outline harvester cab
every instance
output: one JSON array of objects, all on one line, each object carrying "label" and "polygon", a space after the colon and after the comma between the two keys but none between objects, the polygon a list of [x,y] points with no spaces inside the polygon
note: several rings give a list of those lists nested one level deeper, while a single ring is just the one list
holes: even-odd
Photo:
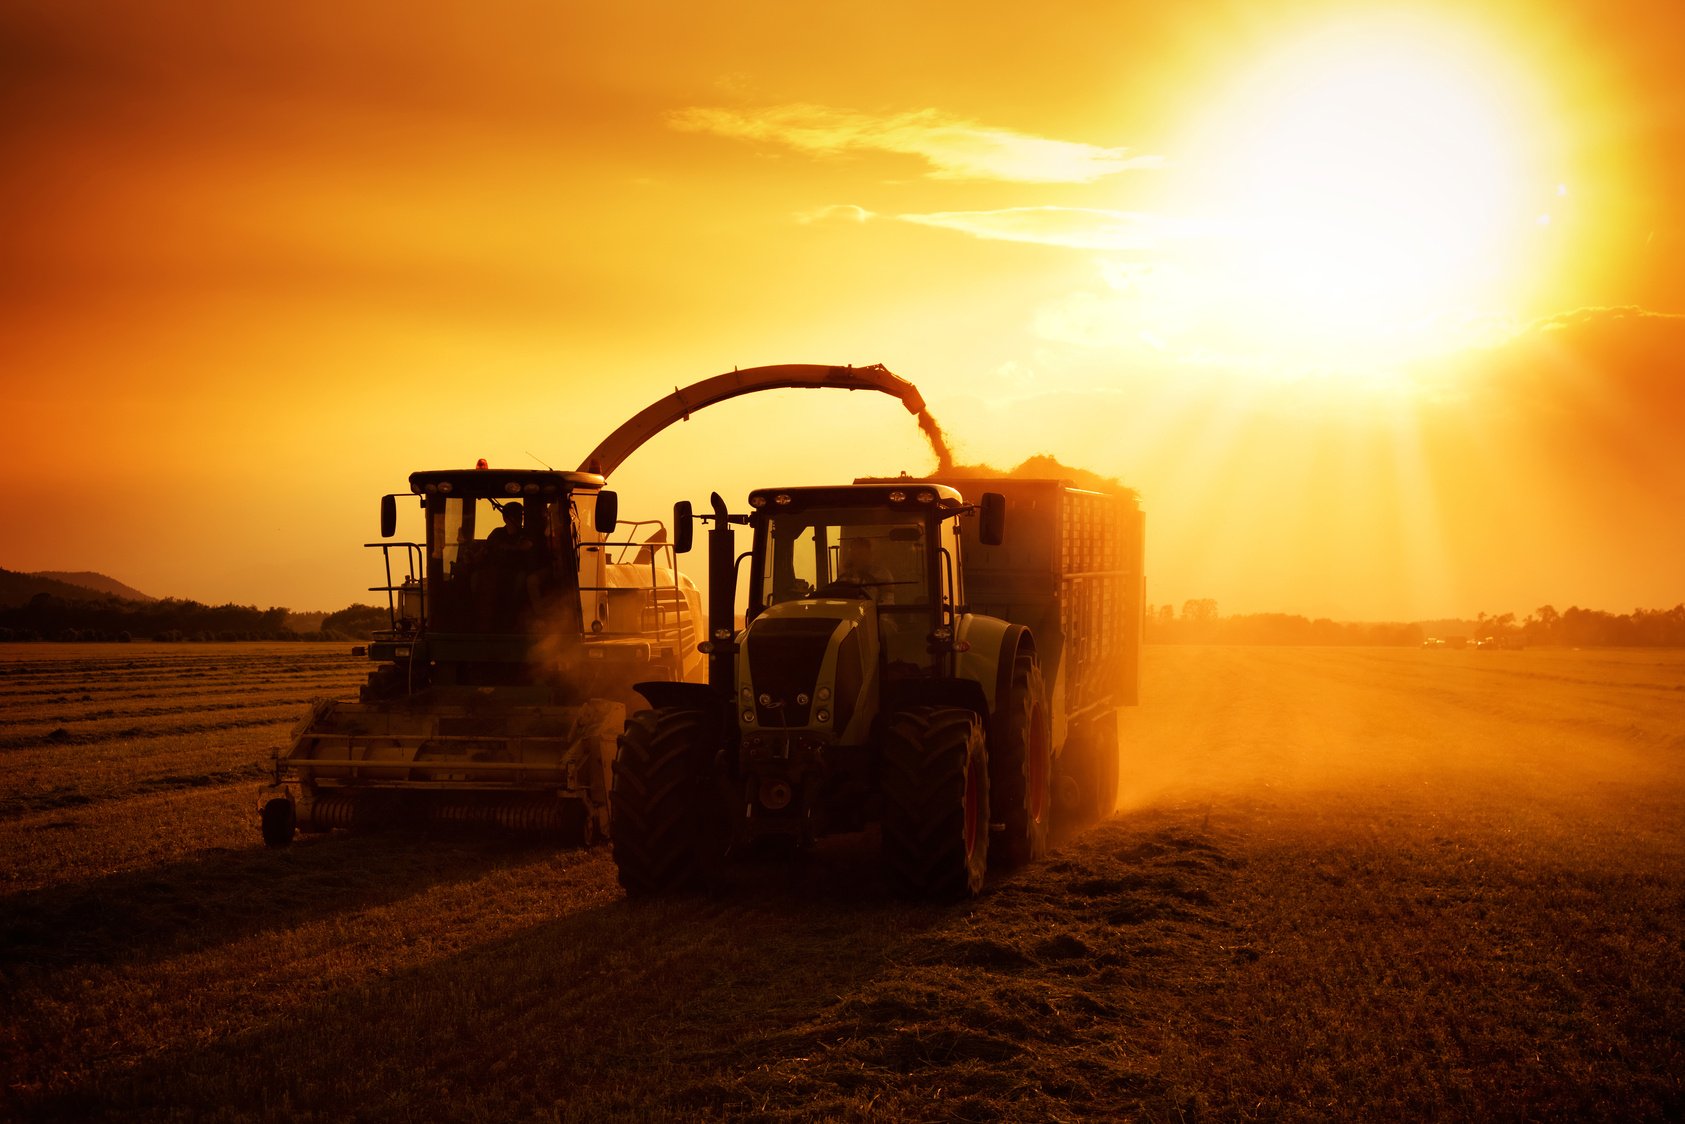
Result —
[{"label": "harvester cab", "polygon": [[[757,490],[750,494],[752,536],[745,626],[739,634],[716,630],[709,641],[712,688],[655,686],[644,691],[657,708],[634,715],[623,736],[614,779],[615,853],[622,883],[634,894],[661,892],[695,886],[729,851],[772,840],[800,849],[827,835],[880,823],[885,870],[894,885],[917,896],[959,896],[980,890],[995,834],[1007,859],[1033,858],[1046,847],[1051,768],[1048,722],[1034,638],[1024,626],[972,612],[965,600],[963,552],[970,537],[982,545],[1002,542],[1005,501],[991,493],[972,506],[947,485],[893,483]],[[731,548],[714,547],[733,522],[717,503],[710,546],[712,598],[733,587]]]},{"label": "harvester cab", "polygon": [[263,836],[272,847],[290,842],[294,832],[416,819],[490,823],[596,837],[608,832],[608,772],[627,708],[637,704],[633,683],[700,677],[703,669],[696,647],[700,605],[696,588],[677,571],[660,521],[623,522],[600,474],[487,467],[417,472],[408,479],[424,518],[422,541],[395,541],[398,496],[382,498],[382,554],[390,623],[361,652],[374,664],[357,702],[320,700],[297,732],[291,750],[277,754],[274,780],[259,797]]}]

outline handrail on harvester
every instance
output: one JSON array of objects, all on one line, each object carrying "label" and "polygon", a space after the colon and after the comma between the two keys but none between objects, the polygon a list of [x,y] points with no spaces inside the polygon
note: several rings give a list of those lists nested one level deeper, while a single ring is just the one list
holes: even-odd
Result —
[{"label": "handrail on harvester", "polygon": [[764,390],[791,388],[875,389],[900,399],[910,413],[919,414],[925,405],[916,387],[879,364],[863,367],[792,364],[755,367],[724,373],[678,389],[636,414],[602,441],[580,465],[579,471],[608,476],[645,442],[675,422],[687,420],[692,412],[734,397]]}]

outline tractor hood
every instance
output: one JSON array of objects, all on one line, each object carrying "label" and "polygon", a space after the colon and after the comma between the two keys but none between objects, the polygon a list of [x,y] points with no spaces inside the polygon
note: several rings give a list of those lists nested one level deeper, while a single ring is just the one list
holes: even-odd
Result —
[{"label": "tractor hood", "polygon": [[878,626],[876,605],[864,600],[819,598],[781,603],[766,610],[749,625],[738,654],[739,720],[743,732],[807,730],[848,744],[861,740],[877,700],[865,697],[877,690]]}]

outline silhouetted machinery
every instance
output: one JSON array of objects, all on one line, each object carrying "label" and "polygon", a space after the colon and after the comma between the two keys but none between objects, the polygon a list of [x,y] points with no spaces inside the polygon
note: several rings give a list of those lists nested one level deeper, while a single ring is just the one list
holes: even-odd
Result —
[{"label": "silhouetted machinery", "polygon": [[[370,543],[384,556],[390,624],[364,651],[375,665],[357,701],[320,700],[276,761],[274,782],[260,795],[261,833],[272,847],[290,842],[296,829],[317,832],[381,822],[431,820],[494,823],[513,828],[558,831],[588,840],[607,832],[609,769],[635,682],[699,677],[699,594],[675,568],[663,526],[618,521],[615,496],[594,473],[487,468],[416,472],[408,480],[424,514],[424,541]],[[382,501],[382,535],[395,534],[397,496]]]},{"label": "silhouetted machinery", "polygon": [[[702,407],[747,393],[792,386],[888,392],[927,421],[918,390],[881,367],[785,365],[728,372],[671,393],[622,424],[573,472],[487,468],[416,472],[408,480],[426,521],[422,542],[381,542],[391,623],[364,651],[375,665],[357,701],[318,701],[258,799],[264,840],[282,847],[302,831],[429,819],[559,831],[590,841],[612,831],[620,879],[632,894],[699,886],[731,852],[764,842],[801,848],[826,835],[879,823],[891,881],[917,895],[977,893],[991,852],[1019,862],[1041,854],[1056,807],[1079,820],[1111,813],[1118,786],[1116,707],[1135,703],[1142,614],[1142,516],[1133,496],[1081,491],[1061,481],[994,477],[869,480],[831,487],[755,490],[748,515],[731,515],[716,494],[709,537],[709,632],[699,647],[699,593],[673,562],[694,537],[690,504],[677,505],[672,543],[660,522],[622,523],[605,477],[648,439]],[[735,525],[753,530],[746,627],[735,628]],[[382,538],[395,535],[397,496],[382,499]],[[640,695],[653,706],[625,720]]]},{"label": "silhouetted machinery", "polygon": [[[415,472],[408,481],[426,522],[422,542],[374,542],[384,557],[390,626],[361,651],[375,664],[357,700],[319,700],[275,760],[274,777],[258,798],[262,837],[270,846],[286,846],[299,830],[314,832],[382,823],[443,820],[562,832],[589,841],[609,830],[609,773],[627,710],[640,705],[633,683],[686,681],[703,676],[698,592],[673,564],[674,549],[659,522],[623,523],[605,478],[649,438],[698,409],[739,395],[783,387],[865,389],[892,394],[915,413],[923,407],[915,389],[881,367],[783,365],[728,372],[673,392],[621,424],[572,472],[478,468]],[[382,537],[396,534],[397,495],[381,500]]]},{"label": "silhouetted machinery", "polygon": [[[1078,490],[1058,480],[881,478],[843,486],[759,489],[750,494],[748,515],[731,515],[716,493],[709,540],[710,682],[640,684],[654,709],[632,715],[622,739],[613,778],[614,853],[623,886],[637,895],[702,887],[731,853],[764,844],[802,849],[823,836],[879,824],[885,873],[898,889],[917,896],[954,897],[980,891],[991,853],[1012,863],[1041,855],[1056,808],[1081,821],[1111,814],[1119,789],[1116,707],[1136,702],[1142,613],[1142,516],[1134,497]],[[745,629],[732,627],[736,568],[733,526],[744,524],[753,532]],[[689,543],[690,504],[674,511],[680,542]]]}]

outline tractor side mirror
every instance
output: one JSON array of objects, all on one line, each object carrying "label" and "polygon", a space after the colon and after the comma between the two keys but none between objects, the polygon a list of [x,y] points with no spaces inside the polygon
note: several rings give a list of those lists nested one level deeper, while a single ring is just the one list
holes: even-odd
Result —
[{"label": "tractor side mirror", "polygon": [[1006,501],[1002,493],[986,492],[981,496],[979,539],[982,545],[991,546],[999,546],[1003,542],[1004,536]]},{"label": "tractor side mirror", "polygon": [[380,532],[382,538],[391,538],[395,535],[397,522],[396,495],[388,494],[381,497],[380,516]]},{"label": "tractor side mirror", "polygon": [[594,520],[595,529],[605,536],[614,533],[618,523],[618,496],[614,491],[602,490],[597,493]]},{"label": "tractor side mirror", "polygon": [[691,501],[679,501],[675,503],[673,515],[674,533],[673,549],[676,555],[686,553],[692,549],[694,536],[694,521]]}]

